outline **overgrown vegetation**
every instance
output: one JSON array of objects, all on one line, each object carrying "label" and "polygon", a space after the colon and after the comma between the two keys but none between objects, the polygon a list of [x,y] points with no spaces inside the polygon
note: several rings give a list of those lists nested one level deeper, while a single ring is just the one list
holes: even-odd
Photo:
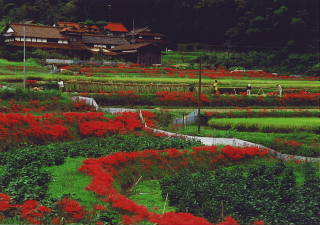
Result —
[{"label": "overgrown vegetation", "polygon": [[49,182],[53,180],[50,174],[44,167],[62,165],[67,157],[96,157],[105,156],[113,152],[124,151],[135,151],[147,149],[183,148],[185,148],[196,145],[200,143],[180,139],[170,138],[163,138],[148,136],[121,135],[104,138],[91,138],[78,141],[58,143],[40,146],[32,146],[20,149],[13,150],[9,152],[1,154],[1,165],[3,165],[0,182],[2,191],[10,195],[19,202],[30,199],[42,200],[52,198],[47,194]]},{"label": "overgrown vegetation", "polygon": [[316,165],[308,164],[303,164],[300,168],[296,166],[292,167],[282,162],[276,163],[262,161],[255,164],[249,164],[222,168],[218,169],[213,172],[207,171],[192,173],[185,171],[165,178],[161,181],[161,185],[164,197],[168,194],[170,205],[177,207],[180,212],[190,212],[198,216],[204,217],[214,222],[220,221],[224,216],[229,215],[239,219],[246,224],[258,220],[263,220],[268,224],[296,224],[298,225],[311,224],[315,225],[320,223],[319,215],[318,217],[320,197],[317,193],[320,191],[320,176]]},{"label": "overgrown vegetation", "polygon": [[173,51],[168,53],[164,56],[163,60],[166,65],[177,64],[185,65],[186,68],[199,68],[199,57],[203,58],[202,59],[203,66],[212,68],[223,67],[230,69],[260,70],[262,70],[274,73],[285,74],[298,74],[316,76],[320,76],[319,53],[308,53],[302,54],[290,53],[285,49],[274,51],[265,50],[263,51],[256,51],[240,52],[236,50],[229,52],[185,52]]}]

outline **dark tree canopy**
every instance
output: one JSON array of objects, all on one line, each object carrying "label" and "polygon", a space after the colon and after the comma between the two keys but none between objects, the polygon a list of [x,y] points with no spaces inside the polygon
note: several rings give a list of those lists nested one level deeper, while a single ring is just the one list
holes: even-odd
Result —
[{"label": "dark tree canopy", "polygon": [[201,0],[0,0],[0,26],[8,22],[18,22],[26,19],[33,20],[38,23],[51,25],[58,21],[71,21],[102,24],[108,21],[114,21],[123,22],[130,30],[134,20],[135,27],[149,26],[155,31],[167,34],[172,42],[179,43],[198,42],[219,45],[231,44],[236,45],[271,46],[285,46],[298,48],[314,48],[319,45],[319,0]]}]

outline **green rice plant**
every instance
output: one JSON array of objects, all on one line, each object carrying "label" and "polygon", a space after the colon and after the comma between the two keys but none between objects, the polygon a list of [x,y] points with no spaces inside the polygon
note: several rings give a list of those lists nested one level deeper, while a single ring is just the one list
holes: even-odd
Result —
[{"label": "green rice plant", "polygon": [[[185,84],[198,83],[198,78],[176,77],[149,77],[147,76],[143,77],[139,76],[121,77],[117,76],[111,77],[98,77],[94,76],[90,77],[83,75],[76,75],[54,74],[50,74],[46,72],[39,72],[27,71],[28,76],[34,76],[41,77],[43,80],[48,81],[61,79],[65,81],[71,80],[79,82],[80,81],[110,82],[130,83],[153,84],[179,84],[183,83]],[[276,84],[282,84],[285,93],[287,88],[302,88],[306,90],[315,89],[319,90],[320,86],[320,82],[318,81],[287,80],[277,80],[277,81],[265,79],[250,79],[246,78],[238,79],[225,78],[223,79],[219,79],[220,85],[222,87],[240,87],[245,88],[249,82],[253,87],[253,93],[258,93],[259,89],[257,88],[275,88]],[[20,79],[22,80],[24,76],[22,71],[14,73],[14,75],[1,75],[0,80],[15,80]],[[202,78],[202,85],[212,85],[212,79]]]},{"label": "green rice plant", "polygon": [[[0,66],[8,65],[13,66],[22,66],[25,64],[22,62],[17,62],[9,61],[5,59],[0,59]],[[32,59],[27,59],[26,62],[26,66],[40,66],[36,60]]]},{"label": "green rice plant", "polygon": [[262,119],[254,118],[223,118],[213,119],[209,120],[208,124],[212,127],[216,128],[235,129],[241,131],[253,131],[274,132],[283,132],[287,133],[293,131],[308,131],[316,133],[319,133],[320,122],[320,118],[314,117],[310,117],[306,118],[302,117],[284,118],[266,117]]}]

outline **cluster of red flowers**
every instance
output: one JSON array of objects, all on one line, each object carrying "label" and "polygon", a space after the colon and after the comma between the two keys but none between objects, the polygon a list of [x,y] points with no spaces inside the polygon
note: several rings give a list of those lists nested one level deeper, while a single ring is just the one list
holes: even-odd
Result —
[{"label": "cluster of red flowers", "polygon": [[[88,223],[92,224],[93,215],[97,215],[97,211],[105,211],[108,209],[103,205],[95,205],[93,212],[89,211],[77,201],[69,198],[64,198],[57,202],[55,208],[51,208],[41,205],[37,200],[28,200],[21,204],[13,204],[10,196],[0,193],[0,221],[12,216],[18,216],[29,224],[51,224],[58,225],[80,223]],[[189,213],[179,213],[169,212],[162,215],[158,215],[156,214],[152,215],[152,222],[161,225],[215,225],[202,218],[196,217]],[[123,218],[124,224],[133,224],[140,221],[144,218],[139,215],[135,216],[125,216]],[[222,222],[216,225],[239,225],[239,222],[233,218],[229,216]],[[257,221],[252,224],[255,225],[265,225],[264,221]],[[98,221],[94,224],[101,225],[106,224],[102,221]]]},{"label": "cluster of red flowers", "polygon": [[[172,149],[162,150],[147,150],[139,152],[121,152],[98,159],[87,159],[79,170],[85,172],[93,177],[92,183],[86,188],[106,198],[103,201],[110,203],[115,208],[120,209],[123,213],[123,224],[135,224],[140,222],[146,220],[159,225],[214,225],[203,218],[197,217],[189,213],[178,213],[170,212],[163,214],[159,214],[151,212],[144,206],[139,205],[120,193],[114,186],[115,179],[125,171],[137,174],[138,172],[142,173],[151,166],[158,167],[162,170],[177,170],[191,166],[186,161],[198,165],[204,162],[204,158],[210,164],[216,164],[237,161],[241,159],[249,159],[255,156],[264,156],[268,154],[268,150],[256,148],[236,148],[228,146],[218,150],[216,146],[203,146],[195,147],[193,151]],[[83,207],[77,201],[67,198],[58,201],[55,208],[50,208],[42,205],[37,201],[33,200],[29,200],[20,205],[12,204],[12,200],[8,195],[0,193],[0,219],[4,219],[9,215],[18,215],[29,223],[36,224],[44,224],[49,221],[52,224],[63,224],[89,221],[92,216],[87,216],[92,214]],[[76,116],[68,115],[70,122],[74,122],[78,120],[99,117],[99,115],[92,114],[90,115],[78,115]],[[227,217],[224,221],[217,225],[239,225],[239,222],[231,217]],[[106,210],[105,205],[96,205],[93,210]],[[263,221],[258,221],[253,224],[264,224]],[[105,224],[100,221],[96,224]]]},{"label": "cluster of red flowers", "polygon": [[[8,217],[14,216],[18,216],[29,224],[52,224],[59,225],[71,223],[84,222],[92,217],[96,211],[104,211],[108,209],[103,205],[94,205],[94,211],[90,212],[83,207],[78,201],[68,198],[64,198],[57,202],[55,208],[51,208],[41,205],[38,201],[34,200],[28,200],[21,204],[13,204],[11,197],[5,194],[0,193],[0,221]],[[100,221],[96,224],[103,224],[105,223]]]},{"label": "cluster of red flowers", "polygon": [[296,148],[301,146],[305,143],[303,143],[293,140],[289,140],[278,138],[277,139],[276,137],[275,142],[286,145],[289,147],[293,147]]},{"label": "cluster of red flowers", "polygon": [[[187,92],[171,91],[173,92],[165,91],[160,91],[162,92],[157,92],[156,94],[160,101],[168,102],[183,101],[191,102],[196,103],[198,100],[197,93],[195,92]],[[200,98],[201,102],[206,103],[210,102],[210,101],[207,95],[203,94],[201,94]]]},{"label": "cluster of red flowers", "polygon": [[296,93],[288,93],[284,94],[284,99],[287,101],[299,99],[308,101],[309,100],[313,100],[311,101],[318,100],[320,99],[320,93],[314,93],[303,91],[300,92]]},{"label": "cluster of red flowers", "polygon": [[11,100],[5,105],[7,106],[1,106],[0,104],[0,111],[5,112],[41,112],[46,111],[49,106],[49,104],[43,104],[38,100],[30,100],[29,102],[19,103],[13,100]]},{"label": "cluster of red flowers", "polygon": [[[129,177],[128,173],[124,176],[125,171],[139,176],[153,169],[157,170],[172,172],[184,168],[190,168],[191,163],[195,167],[204,166],[207,168],[214,168],[220,163],[230,163],[244,159],[249,159],[255,156],[264,156],[268,154],[268,150],[257,148],[238,148],[227,146],[219,150],[214,146],[204,146],[200,147],[196,147],[193,151],[172,149],[160,150],[146,150],[138,152],[121,152],[97,159],[88,159],[84,161],[84,165],[79,170],[93,177],[92,183],[86,188],[104,197],[103,201],[108,202],[115,208],[119,209],[129,214],[122,217],[125,224],[135,224],[144,220],[161,225],[187,224],[198,225],[211,225],[208,221],[202,218],[196,217],[188,213],[178,213],[170,212],[162,215],[151,212],[144,206],[139,205],[120,193],[114,186],[115,179],[121,175],[121,177]],[[237,224],[239,222],[229,219],[219,224]],[[117,180],[121,183],[127,181]]]},{"label": "cluster of red flowers", "polygon": [[[187,77],[194,78],[198,77],[199,73],[199,69],[182,69],[170,67],[146,68],[142,67],[138,64],[132,65],[119,65],[115,66],[104,66],[100,67],[94,66],[87,67],[73,66],[65,66],[60,69],[71,70],[77,72],[80,74],[87,74],[94,75],[94,73],[101,73],[118,74],[116,73],[125,74],[132,74],[136,73],[140,74],[142,73],[148,76],[159,77],[165,76],[174,77]],[[236,71],[231,71],[224,69],[219,68],[218,70],[208,69],[202,70],[202,75],[209,78],[214,79],[229,77],[239,78],[240,77],[260,78],[265,79],[283,79],[306,80],[317,80],[317,77],[297,77],[280,75],[273,73],[263,71],[259,70],[252,70],[244,71],[240,70]]]},{"label": "cluster of red flowers", "polygon": [[96,109],[92,106],[87,104],[85,100],[79,100],[74,102],[73,103],[72,107],[75,111],[79,112],[92,111],[96,111]]},{"label": "cluster of red flowers", "polygon": [[44,101],[36,100],[32,100],[21,102],[20,102],[13,100],[8,101],[10,102],[5,102],[0,100],[0,112],[11,113],[17,113],[38,112],[44,112],[54,110],[54,111],[68,108],[67,112],[68,111],[75,111],[82,112],[91,111],[95,111],[95,108],[89,105],[84,101],[82,100],[73,102],[71,105],[60,102],[61,99],[57,97],[52,98],[52,99]]},{"label": "cluster of red flowers", "polygon": [[[15,113],[0,113],[0,142],[11,143],[28,142],[41,144],[46,142],[70,139],[76,135],[79,135],[83,137],[94,136],[103,136],[121,133],[127,133],[142,129],[143,125],[140,120],[138,113],[132,112],[119,113],[115,118],[107,118],[103,112],[87,112],[85,113],[73,112],[61,113],[57,114],[53,113],[49,113],[42,116],[36,116],[32,114],[26,114],[26,115]],[[156,116],[150,112],[149,113],[145,112],[146,120],[149,126],[154,124],[153,119]]]}]

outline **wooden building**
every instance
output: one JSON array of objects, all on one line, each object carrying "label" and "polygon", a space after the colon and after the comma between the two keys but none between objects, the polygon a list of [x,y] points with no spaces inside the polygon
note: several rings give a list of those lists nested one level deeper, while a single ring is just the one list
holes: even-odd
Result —
[{"label": "wooden building", "polygon": [[145,65],[161,64],[161,51],[164,47],[166,40],[165,36],[160,34],[154,33],[147,29],[136,30],[128,35],[128,31],[122,23],[110,23],[101,29],[97,26],[88,26],[83,24],[71,22],[60,22],[53,26],[47,26],[31,24],[10,24],[3,35],[5,43],[9,46],[20,48],[25,45],[28,48],[40,48],[53,50],[63,54],[68,52],[68,55],[79,56],[86,59],[94,54],[113,56],[120,56],[132,62]]},{"label": "wooden building", "polygon": [[104,30],[107,35],[110,36],[126,37],[127,33],[128,33],[128,29],[121,23],[109,22],[105,27],[104,25]]},{"label": "wooden building", "polygon": [[82,58],[86,58],[90,57],[87,46],[80,42],[75,42],[71,41],[69,37],[62,34],[59,28],[50,26],[37,25],[31,24],[10,24],[3,35],[4,37],[4,42],[14,51],[23,48],[24,44],[28,50],[38,48],[48,50],[51,52],[53,52],[70,56],[79,56]]},{"label": "wooden building", "polygon": [[145,42],[158,43],[164,45],[165,45],[168,43],[167,38],[165,35],[158,33],[152,32],[150,28],[146,27],[144,28],[142,28],[133,30],[128,33],[128,38],[129,38],[131,43],[141,43]]},{"label": "wooden building", "polygon": [[159,44],[153,43],[134,43],[136,44],[121,45],[116,47],[112,49],[112,52],[114,52],[121,56],[127,60],[132,62],[147,66],[149,66],[157,64],[161,64],[161,47]]}]

